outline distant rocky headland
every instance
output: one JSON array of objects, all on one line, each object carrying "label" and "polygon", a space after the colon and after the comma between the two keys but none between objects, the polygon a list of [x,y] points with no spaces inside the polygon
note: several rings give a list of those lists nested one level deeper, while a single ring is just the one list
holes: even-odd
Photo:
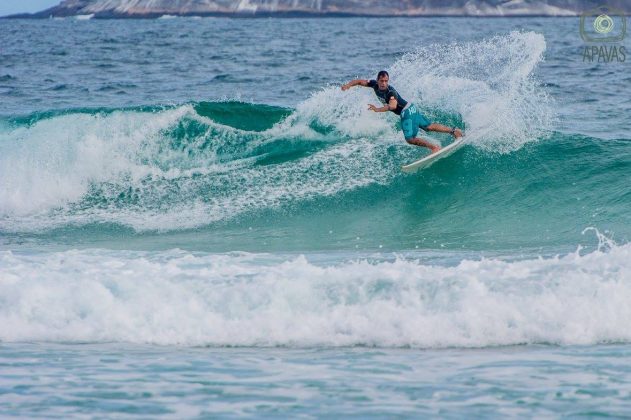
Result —
[{"label": "distant rocky headland", "polygon": [[16,15],[10,17],[42,18],[75,16],[94,18],[154,18],[164,16],[223,16],[244,17],[277,16],[490,16],[496,17],[507,16],[574,16],[605,3],[628,14],[631,7],[629,0],[612,0],[608,1],[586,0],[64,0],[58,5],[37,13]]}]

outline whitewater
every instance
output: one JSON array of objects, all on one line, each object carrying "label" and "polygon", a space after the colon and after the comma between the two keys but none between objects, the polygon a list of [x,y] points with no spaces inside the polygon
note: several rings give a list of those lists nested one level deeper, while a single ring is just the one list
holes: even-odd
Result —
[{"label": "whitewater", "polygon": [[629,246],[616,246],[601,236],[600,250],[582,256],[579,251],[565,256],[515,261],[502,259],[462,260],[456,265],[444,265],[425,257],[396,256],[366,257],[335,264],[294,256],[243,253],[216,255],[198,255],[177,249],[157,254],[96,251],[69,251],[38,255],[16,255],[7,250],[0,258],[4,280],[0,290],[5,301],[0,313],[2,341],[115,342],[225,346],[356,346],[441,348],[446,347],[477,347],[524,344],[590,344],[629,341],[631,333],[628,329],[631,267]]},{"label": "whitewater", "polygon": [[[0,55],[0,404],[11,417],[149,416],[176,417],[259,416],[440,416],[625,415],[628,403],[631,281],[630,103],[628,63],[583,63],[573,18],[283,19],[177,19],[137,21],[59,20],[0,22],[0,32],[9,41]],[[374,78],[381,68],[389,71],[392,85],[432,120],[465,130],[465,147],[419,174],[402,174],[400,167],[427,153],[404,142],[397,116],[367,111],[376,100],[371,89],[340,90],[341,84],[353,78]],[[452,139],[448,135],[432,133],[428,137],[446,146]],[[40,380],[24,374],[36,368]]]}]

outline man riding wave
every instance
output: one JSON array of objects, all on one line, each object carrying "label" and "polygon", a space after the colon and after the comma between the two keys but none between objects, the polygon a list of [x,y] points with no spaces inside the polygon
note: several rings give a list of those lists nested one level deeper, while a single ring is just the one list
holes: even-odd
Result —
[{"label": "man riding wave", "polygon": [[389,85],[389,76],[386,70],[381,70],[377,76],[377,80],[369,80],[359,79],[353,80],[342,86],[341,88],[344,92],[354,86],[362,86],[372,88],[379,99],[385,105],[379,108],[369,103],[369,110],[376,112],[385,112],[389,111],[393,112],[401,117],[401,124],[405,140],[410,144],[430,148],[432,153],[439,151],[441,147],[417,136],[420,128],[426,131],[432,131],[452,134],[456,139],[462,137],[462,131],[458,128],[452,128],[436,123],[430,122],[424,115],[420,113],[415,105],[405,101],[393,87]]}]

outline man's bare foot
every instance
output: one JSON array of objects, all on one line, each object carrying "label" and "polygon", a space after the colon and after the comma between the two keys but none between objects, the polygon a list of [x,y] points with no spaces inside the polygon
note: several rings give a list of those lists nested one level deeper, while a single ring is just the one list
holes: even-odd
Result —
[{"label": "man's bare foot", "polygon": [[453,134],[456,139],[461,138],[463,135],[461,129],[457,128],[455,128]]},{"label": "man's bare foot", "polygon": [[433,145],[430,149],[431,149],[431,153],[429,154],[432,154],[437,152],[441,150],[441,147],[437,145]]}]

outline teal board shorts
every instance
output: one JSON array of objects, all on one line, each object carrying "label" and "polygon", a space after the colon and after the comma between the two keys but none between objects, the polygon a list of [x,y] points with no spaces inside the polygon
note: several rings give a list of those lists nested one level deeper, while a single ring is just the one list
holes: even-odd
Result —
[{"label": "teal board shorts", "polygon": [[410,104],[410,106],[401,113],[401,124],[404,136],[406,140],[412,139],[418,135],[419,128],[426,129],[431,123],[424,115],[419,112],[417,108],[414,104]]}]

